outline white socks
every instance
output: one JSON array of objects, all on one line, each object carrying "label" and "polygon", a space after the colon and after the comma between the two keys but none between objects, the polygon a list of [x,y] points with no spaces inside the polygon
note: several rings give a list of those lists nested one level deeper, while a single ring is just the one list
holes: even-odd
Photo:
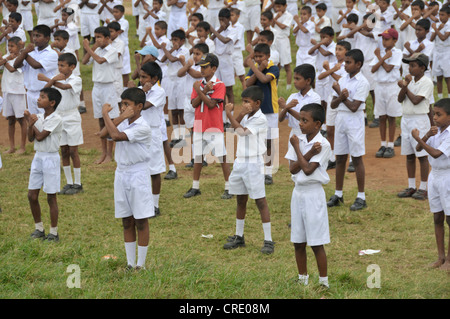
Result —
[{"label": "white socks", "polygon": [[273,166],[265,166],[265,175],[272,176]]},{"label": "white socks", "polygon": [[[267,241],[272,241],[271,232],[271,223],[269,222],[265,223],[262,223],[263,230],[264,234],[264,240]],[[237,235],[241,237],[244,235],[244,229],[245,219],[236,219],[236,235]]]},{"label": "white socks", "polygon": [[236,235],[242,237],[244,233],[244,229],[245,219],[236,219]]},{"label": "white socks", "polygon": [[342,197],[343,195],[343,191],[341,190],[335,190],[335,195],[339,197]]},{"label": "white socks", "polygon": [[74,171],[74,184],[81,185],[81,168],[75,168],[73,169]]},{"label": "white socks", "polygon": [[420,190],[426,190],[427,188],[427,182],[421,181],[419,187]]},{"label": "white socks", "polygon": [[141,268],[145,267],[145,262],[148,249],[148,246],[138,246],[138,261],[136,266]]},{"label": "white socks", "polygon": [[192,188],[197,189],[199,189],[199,181],[193,180],[193,182],[192,186],[193,184]]},{"label": "white socks", "polygon": [[367,199],[365,197],[365,192],[358,192],[357,194],[357,198],[361,198],[363,200]]},{"label": "white socks", "polygon": [[225,190],[229,190],[229,183],[227,180],[225,183]]},{"label": "white socks", "polygon": [[36,229],[42,232],[43,230],[44,232],[44,229],[43,222],[38,222],[40,223],[35,223],[35,229]]},{"label": "white socks", "polygon": [[126,252],[127,262],[128,265],[133,267],[137,266],[138,267],[143,267],[145,266],[145,262],[148,249],[148,246],[138,246],[138,260],[136,265],[136,241],[133,242],[125,242],[125,248]]},{"label": "white socks", "polygon": [[272,241],[271,232],[271,223],[269,222],[265,223],[262,223],[264,234],[264,240],[267,241]]},{"label": "white socks", "polygon": [[416,187],[416,182],[415,178],[408,178],[408,188],[412,188],[415,189]]},{"label": "white socks", "polygon": [[160,194],[153,194],[154,207],[159,208],[159,202]]},{"label": "white socks", "polygon": [[169,170],[173,170],[171,171],[176,172],[176,169],[174,164],[170,164],[169,166]]},{"label": "white socks", "polygon": [[73,185],[73,182],[71,170],[71,166],[70,165],[68,166],[63,166],[63,168],[64,174],[67,182],[68,183],[66,184]]},{"label": "white socks", "polygon": [[[309,279],[309,275],[300,275],[299,273],[298,277],[299,283],[305,285],[305,286],[308,285]],[[328,288],[329,288],[328,277],[329,276],[324,277],[320,277],[319,275],[319,284],[324,286]]]}]

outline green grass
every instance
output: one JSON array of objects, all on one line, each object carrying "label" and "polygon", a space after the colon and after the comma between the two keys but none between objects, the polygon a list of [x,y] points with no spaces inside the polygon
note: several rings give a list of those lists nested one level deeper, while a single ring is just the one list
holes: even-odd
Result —
[{"label": "green grass", "polygon": [[[437,257],[432,221],[427,202],[397,199],[390,191],[369,189],[368,209],[358,212],[350,212],[348,201],[344,206],[329,210],[331,243],[325,247],[328,258],[328,274],[331,287],[327,292],[319,288],[317,267],[312,252],[308,248],[308,269],[310,276],[310,286],[300,287],[295,281],[297,274],[293,247],[290,241],[290,200],[293,186],[287,166],[282,166],[274,176],[275,184],[266,188],[272,223],[272,235],[275,242],[275,253],[267,257],[259,252],[264,239],[258,211],[254,203],[249,201],[245,230],[247,247],[232,251],[222,250],[225,239],[235,231],[235,198],[227,201],[219,199],[224,187],[219,165],[210,165],[202,171],[201,184],[202,196],[184,200],[182,195],[191,185],[193,172],[177,164],[179,179],[175,181],[163,181],[160,204],[162,216],[150,221],[150,242],[146,266],[148,270],[136,273],[123,271],[126,264],[121,221],[114,218],[113,186],[115,163],[100,166],[92,164],[99,154],[97,150],[81,149],[83,193],[72,197],[58,195],[60,243],[52,244],[28,239],[34,225],[27,199],[27,190],[29,169],[33,156],[33,147],[29,144],[25,155],[3,156],[3,168],[0,172],[0,239],[0,298],[26,299],[31,298],[67,299],[71,298],[88,299],[93,298],[222,299],[233,298],[256,299],[315,299],[319,298],[340,299],[449,299],[448,274],[438,270],[429,270],[424,267]],[[368,288],[367,281],[370,274],[366,268],[373,264],[379,265],[381,272],[381,288]],[[81,288],[67,288],[67,280],[71,274],[66,271],[70,265],[79,265],[81,273]],[[48,232],[49,218],[45,193],[41,192],[40,199],[44,224]],[[354,179],[346,176],[346,198],[353,198],[357,191]],[[81,66],[85,90],[90,90],[90,67]],[[360,249],[381,249],[379,254],[363,256],[357,255]],[[283,70],[280,82],[280,96],[288,97],[285,88],[285,74]],[[327,197],[334,192],[334,175],[325,187]],[[138,47],[133,28],[130,32],[130,42],[133,49]],[[241,87],[238,80],[234,91],[239,104]],[[102,260],[104,255],[115,255],[117,259]],[[213,239],[202,238],[202,234],[213,234]],[[128,16],[131,27],[134,21]]]}]

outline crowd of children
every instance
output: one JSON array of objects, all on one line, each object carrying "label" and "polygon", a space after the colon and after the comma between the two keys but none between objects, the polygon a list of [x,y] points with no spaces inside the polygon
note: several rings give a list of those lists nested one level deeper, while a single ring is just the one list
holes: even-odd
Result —
[{"label": "crowd of children", "polygon": [[[211,153],[221,164],[225,185],[221,199],[229,199],[236,195],[236,233],[227,239],[224,250],[245,246],[244,227],[248,197],[254,199],[260,213],[264,235],[262,253],[274,253],[268,204],[264,186],[274,183],[272,175],[278,163],[277,139],[288,139],[287,158],[294,185],[291,201],[291,240],[294,244],[300,283],[308,284],[305,246],[311,246],[317,260],[321,284],[328,287],[327,262],[324,245],[329,243],[328,209],[342,204],[345,171],[355,172],[359,192],[349,210],[366,209],[364,154],[367,120],[366,101],[370,95],[374,106],[372,127],[379,127],[381,148],[372,156],[392,159],[399,144],[406,159],[408,187],[397,196],[429,200],[434,219],[439,259],[433,266],[450,270],[450,255],[444,251],[444,215],[450,226],[450,173],[449,99],[443,98],[443,81],[450,87],[450,65],[447,60],[450,47],[450,3],[401,0],[401,8],[392,0],[303,1],[275,0],[263,3],[258,0],[231,1],[133,0],[131,7],[140,47],[130,47],[129,23],[122,0],[80,0],[41,1],[3,0],[3,18],[0,36],[6,52],[0,60],[3,71],[1,83],[3,114],[8,121],[9,153],[16,153],[15,128],[18,122],[22,133],[18,153],[25,153],[26,139],[34,142],[35,156],[31,165],[28,197],[36,228],[31,237],[59,241],[57,194],[73,195],[83,191],[79,147],[83,144],[82,115],[86,110],[79,64],[91,65],[93,87],[91,112],[99,124],[99,136],[102,153],[96,164],[107,163],[114,159],[117,165],[114,184],[115,216],[122,219],[128,268],[144,268],[149,240],[148,218],[160,215],[161,175],[169,168],[164,180],[177,179],[171,148],[181,148],[188,153],[187,167],[193,167],[193,185],[184,195],[185,199],[201,195],[199,179],[206,155]],[[51,223],[49,234],[45,235],[38,198],[41,187],[49,200]],[[322,186],[330,181],[327,170],[336,168],[335,192],[327,202]],[[224,140],[231,127],[238,136],[236,153],[231,153]],[[242,106],[236,114],[234,91],[236,77],[242,86]],[[278,123],[288,119],[289,137],[279,135]],[[280,96],[280,73],[284,68],[287,96]],[[420,186],[415,186],[416,157],[420,166]],[[395,140],[396,120],[401,119],[401,136]],[[60,165],[66,178],[66,185],[60,190]],[[130,52],[134,52],[136,68],[132,71]],[[167,133],[167,125],[174,126],[170,142]],[[32,3],[37,16],[37,23],[33,24]],[[437,102],[432,94],[437,87]],[[138,246],[137,263],[135,258],[136,242]]]}]

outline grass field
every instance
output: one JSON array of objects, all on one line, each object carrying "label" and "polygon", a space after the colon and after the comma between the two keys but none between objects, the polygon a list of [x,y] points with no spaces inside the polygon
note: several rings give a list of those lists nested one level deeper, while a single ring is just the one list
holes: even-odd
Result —
[{"label": "grass field", "polygon": [[[424,267],[436,258],[436,248],[431,217],[427,202],[399,200],[385,190],[370,190],[371,204],[366,211],[349,212],[349,204],[329,211],[331,242],[327,247],[330,287],[326,292],[318,286],[318,275],[313,253],[308,249],[310,283],[308,287],[299,286],[295,281],[297,274],[293,248],[290,242],[290,200],[293,184],[287,167],[282,165],[276,176],[276,184],[267,189],[267,198],[271,212],[273,238],[276,243],[274,255],[266,256],[259,253],[263,240],[261,222],[255,204],[249,201],[245,230],[247,248],[230,251],[221,249],[225,239],[235,231],[235,199],[227,201],[219,199],[224,187],[219,165],[211,165],[202,170],[202,196],[186,201],[181,196],[192,184],[192,172],[181,165],[177,166],[179,179],[175,181],[163,181],[160,204],[163,216],[150,220],[150,243],[145,272],[127,272],[121,221],[114,218],[113,186],[115,163],[100,166],[92,164],[99,154],[97,150],[81,149],[84,193],[71,197],[58,196],[60,219],[59,230],[61,241],[56,244],[28,240],[33,228],[33,223],[27,199],[29,169],[33,156],[33,148],[29,143],[26,155],[3,157],[4,168],[0,173],[0,203],[3,211],[0,216],[0,298],[25,299],[31,298],[70,299],[154,298],[159,299],[312,299],[449,299],[450,293],[448,273],[437,270],[429,270]],[[44,223],[47,231],[49,226],[48,207],[44,192],[40,197]],[[73,277],[72,265],[79,267],[80,288],[70,288]],[[83,80],[89,91],[90,67],[82,66]],[[357,255],[360,249],[381,249],[380,253],[373,255]],[[379,267],[379,281],[372,281],[371,264]],[[334,192],[334,176],[325,189],[328,197]],[[286,96],[284,71],[280,83],[280,96]],[[347,186],[349,198],[353,198],[357,191],[355,185]],[[238,102],[240,85],[236,84],[235,91]],[[370,288],[374,282],[380,283],[380,288]],[[136,46],[137,40],[130,36],[131,44]],[[111,255],[117,257],[105,260],[101,257]],[[213,234],[211,240],[201,236]],[[134,21],[129,17],[131,27]]]}]

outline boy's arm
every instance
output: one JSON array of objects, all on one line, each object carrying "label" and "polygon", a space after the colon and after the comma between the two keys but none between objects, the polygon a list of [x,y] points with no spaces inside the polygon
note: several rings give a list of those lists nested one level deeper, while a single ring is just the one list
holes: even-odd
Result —
[{"label": "boy's arm", "polygon": [[428,154],[434,158],[437,158],[439,157],[444,153],[440,150],[432,147],[426,143],[429,138],[437,134],[437,128],[438,127],[434,126],[425,134],[425,136],[421,139],[419,135],[419,131],[417,129],[413,129],[411,133],[412,137],[418,142],[418,146],[417,144],[416,149],[418,151],[425,150]]},{"label": "boy's arm", "polygon": [[435,31],[435,35],[437,36],[443,41],[448,40],[446,39],[450,36],[450,32],[441,33],[441,29],[444,25],[443,24],[438,28],[434,22],[432,25],[432,27]]},{"label": "boy's arm", "polygon": [[[300,150],[298,136],[294,135],[290,138],[290,142],[297,156],[297,161],[290,161],[289,169],[292,174],[297,174],[301,170],[308,176],[312,174],[319,166],[319,162],[314,162],[310,163],[309,160],[310,158],[307,160]],[[313,147],[315,154],[320,153],[321,147],[320,143],[316,142]]]},{"label": "boy's arm", "polygon": [[95,43],[92,49],[89,45],[89,41],[88,39],[84,39],[83,41],[83,45],[86,51],[86,55],[83,58],[83,64],[86,64],[89,60],[90,57],[92,57],[97,63],[102,64],[108,61],[105,59],[107,58],[101,57],[94,52],[95,48],[96,50],[96,46]]},{"label": "boy's arm", "polygon": [[[207,83],[206,84],[202,90],[201,85],[201,81],[196,81],[198,82],[194,82],[193,88],[196,92],[198,96],[194,99],[192,100],[192,104],[194,108],[198,107],[203,102],[207,107],[211,109],[217,106],[218,102],[217,100],[213,99],[212,99],[203,92],[208,92],[213,89],[213,84],[211,81]],[[195,100],[195,104],[194,106],[194,102]]]},{"label": "boy's arm", "polygon": [[171,51],[167,50],[166,45],[166,43],[161,43],[160,47],[164,52],[165,55],[163,59],[162,60],[163,63],[165,60],[164,58],[168,59],[171,63],[176,62],[180,60],[178,58],[173,56],[172,54],[173,50],[173,47]]},{"label": "boy's arm", "polygon": [[278,100],[279,105],[281,109],[281,112],[279,112],[279,118],[278,116],[279,122],[281,122],[286,118],[286,114],[289,112],[291,114],[296,118],[294,114],[293,113],[299,113],[291,109],[294,107],[298,104],[298,100],[296,99],[292,99],[287,105],[285,99],[281,97]]},{"label": "boy's arm", "polygon": [[245,107],[243,104],[241,112],[238,114],[236,118],[234,118],[232,112],[234,108],[234,106],[232,103],[228,103],[225,107],[226,114],[230,121],[231,125],[236,131],[236,133],[240,136],[244,136],[252,134],[250,130],[247,128],[243,127],[240,123],[246,114],[248,114],[252,112],[251,107]]},{"label": "boy's arm", "polygon": [[50,131],[42,130],[42,132],[38,130],[34,124],[36,123],[37,119],[38,119],[36,114],[30,114],[28,110],[24,110],[24,116],[28,124],[27,136],[29,141],[32,142],[36,139],[37,141],[41,141],[51,134],[51,132]]},{"label": "boy's arm", "polygon": [[34,44],[30,43],[22,50],[20,52],[18,56],[14,62],[14,68],[16,68],[16,69],[23,66],[23,63],[28,56],[28,54],[34,50]]},{"label": "boy's arm", "polygon": [[267,66],[268,62],[267,61],[263,61],[259,67],[255,67],[257,66],[255,64],[251,64],[250,67],[258,80],[263,83],[268,83],[273,80],[273,76],[268,74],[264,74],[261,70],[264,70]]},{"label": "boy's arm", "polygon": [[413,104],[416,105],[420,103],[425,97],[423,96],[416,95],[409,90],[408,86],[412,78],[411,75],[408,74],[405,78],[404,80],[400,80],[398,83],[401,89],[398,96],[398,100],[401,104],[402,103],[407,96]]},{"label": "boy's arm", "polygon": [[[110,138],[115,141],[128,141],[128,137],[125,132],[120,132],[117,128],[117,127],[111,119],[109,115],[109,113],[112,109],[111,105],[107,104],[104,104],[102,108],[102,114],[107,132]],[[131,118],[134,114],[131,108],[126,108],[124,112],[122,113],[122,117],[120,115],[119,117],[123,118],[121,122],[127,118]],[[101,132],[100,135],[102,136],[104,133]]]}]

